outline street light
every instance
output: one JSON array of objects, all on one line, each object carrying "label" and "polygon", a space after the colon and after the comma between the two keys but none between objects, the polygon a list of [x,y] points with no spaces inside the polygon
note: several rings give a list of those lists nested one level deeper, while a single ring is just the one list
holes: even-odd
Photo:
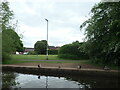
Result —
[{"label": "street light", "polygon": [[47,40],[46,51],[46,60],[48,60],[48,19],[44,19],[47,21]]}]

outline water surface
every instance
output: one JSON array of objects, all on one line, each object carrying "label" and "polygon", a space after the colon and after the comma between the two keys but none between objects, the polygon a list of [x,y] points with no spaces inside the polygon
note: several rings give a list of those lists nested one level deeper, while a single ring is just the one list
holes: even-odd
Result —
[{"label": "water surface", "polygon": [[73,76],[68,76],[70,77],[66,76],[62,77],[54,76],[36,75],[30,74],[25,74],[13,72],[3,72],[2,75],[3,79],[2,83],[4,88],[8,87],[17,88],[118,88],[118,79],[116,78],[104,78],[103,77],[101,78],[91,77],[87,76],[89,77]]}]

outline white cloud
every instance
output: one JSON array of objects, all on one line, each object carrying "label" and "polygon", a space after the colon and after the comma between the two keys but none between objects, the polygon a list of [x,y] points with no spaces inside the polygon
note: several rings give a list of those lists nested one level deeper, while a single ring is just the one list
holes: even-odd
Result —
[{"label": "white cloud", "polygon": [[[23,33],[23,43],[24,43],[25,47],[30,47],[30,46],[33,47],[36,41],[37,42],[38,40],[43,40],[44,39],[45,40],[47,38],[45,37],[46,36],[46,30],[44,30],[44,28],[39,28],[39,27],[31,27],[27,25],[22,24],[20,25],[21,27],[20,27],[20,30],[22,30]],[[27,43],[29,43],[29,45]],[[26,44],[27,44],[27,45]]]}]

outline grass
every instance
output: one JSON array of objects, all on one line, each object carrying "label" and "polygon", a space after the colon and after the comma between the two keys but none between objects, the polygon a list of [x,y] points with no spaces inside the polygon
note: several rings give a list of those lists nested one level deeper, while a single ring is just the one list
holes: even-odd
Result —
[{"label": "grass", "polygon": [[[12,59],[21,60],[46,60],[46,55],[12,55]],[[48,55],[49,60],[59,60],[61,59],[56,56],[58,55]]]},{"label": "grass", "polygon": [[[71,59],[67,60],[69,59],[64,59],[60,58],[56,55],[48,55],[49,60],[46,60],[46,55],[11,55],[11,58],[13,59],[9,60],[8,60],[2,64],[10,64],[25,63],[73,63],[88,64],[93,65],[97,67],[103,67],[103,65],[99,64],[92,63],[91,60],[73,60]],[[120,70],[120,67],[112,65],[113,66],[109,66],[111,69]],[[53,61],[48,61],[51,60]]]},{"label": "grass", "polygon": [[[67,60],[65,59],[60,58],[56,55],[48,55],[49,60],[46,60],[46,55],[12,55],[11,57],[13,58],[10,60],[8,60],[2,64],[10,64],[23,63],[85,63],[89,61],[87,60],[75,60],[69,59],[69,62],[67,58]],[[51,60],[53,61],[48,61]]]}]

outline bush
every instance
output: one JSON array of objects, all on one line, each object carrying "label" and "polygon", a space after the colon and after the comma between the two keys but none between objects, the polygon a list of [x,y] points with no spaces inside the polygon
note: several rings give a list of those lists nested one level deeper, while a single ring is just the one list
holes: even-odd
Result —
[{"label": "bush", "polygon": [[83,43],[79,43],[78,41],[74,42],[72,44],[68,44],[64,45],[59,49],[59,53],[58,56],[62,58],[73,59],[88,59],[88,55],[86,51],[84,49],[84,44],[83,46],[84,41]]},{"label": "bush", "polygon": [[29,51],[28,54],[31,55],[36,55],[35,51]]},{"label": "bush", "polygon": [[70,59],[74,59],[75,60],[80,58],[76,55],[64,54],[59,54],[58,57],[61,58]]},{"label": "bush", "polygon": [[2,62],[4,63],[6,61],[11,59],[10,54],[3,52],[2,55]]},{"label": "bush", "polygon": [[48,54],[53,55],[57,55],[58,54],[58,50],[48,50]]}]

